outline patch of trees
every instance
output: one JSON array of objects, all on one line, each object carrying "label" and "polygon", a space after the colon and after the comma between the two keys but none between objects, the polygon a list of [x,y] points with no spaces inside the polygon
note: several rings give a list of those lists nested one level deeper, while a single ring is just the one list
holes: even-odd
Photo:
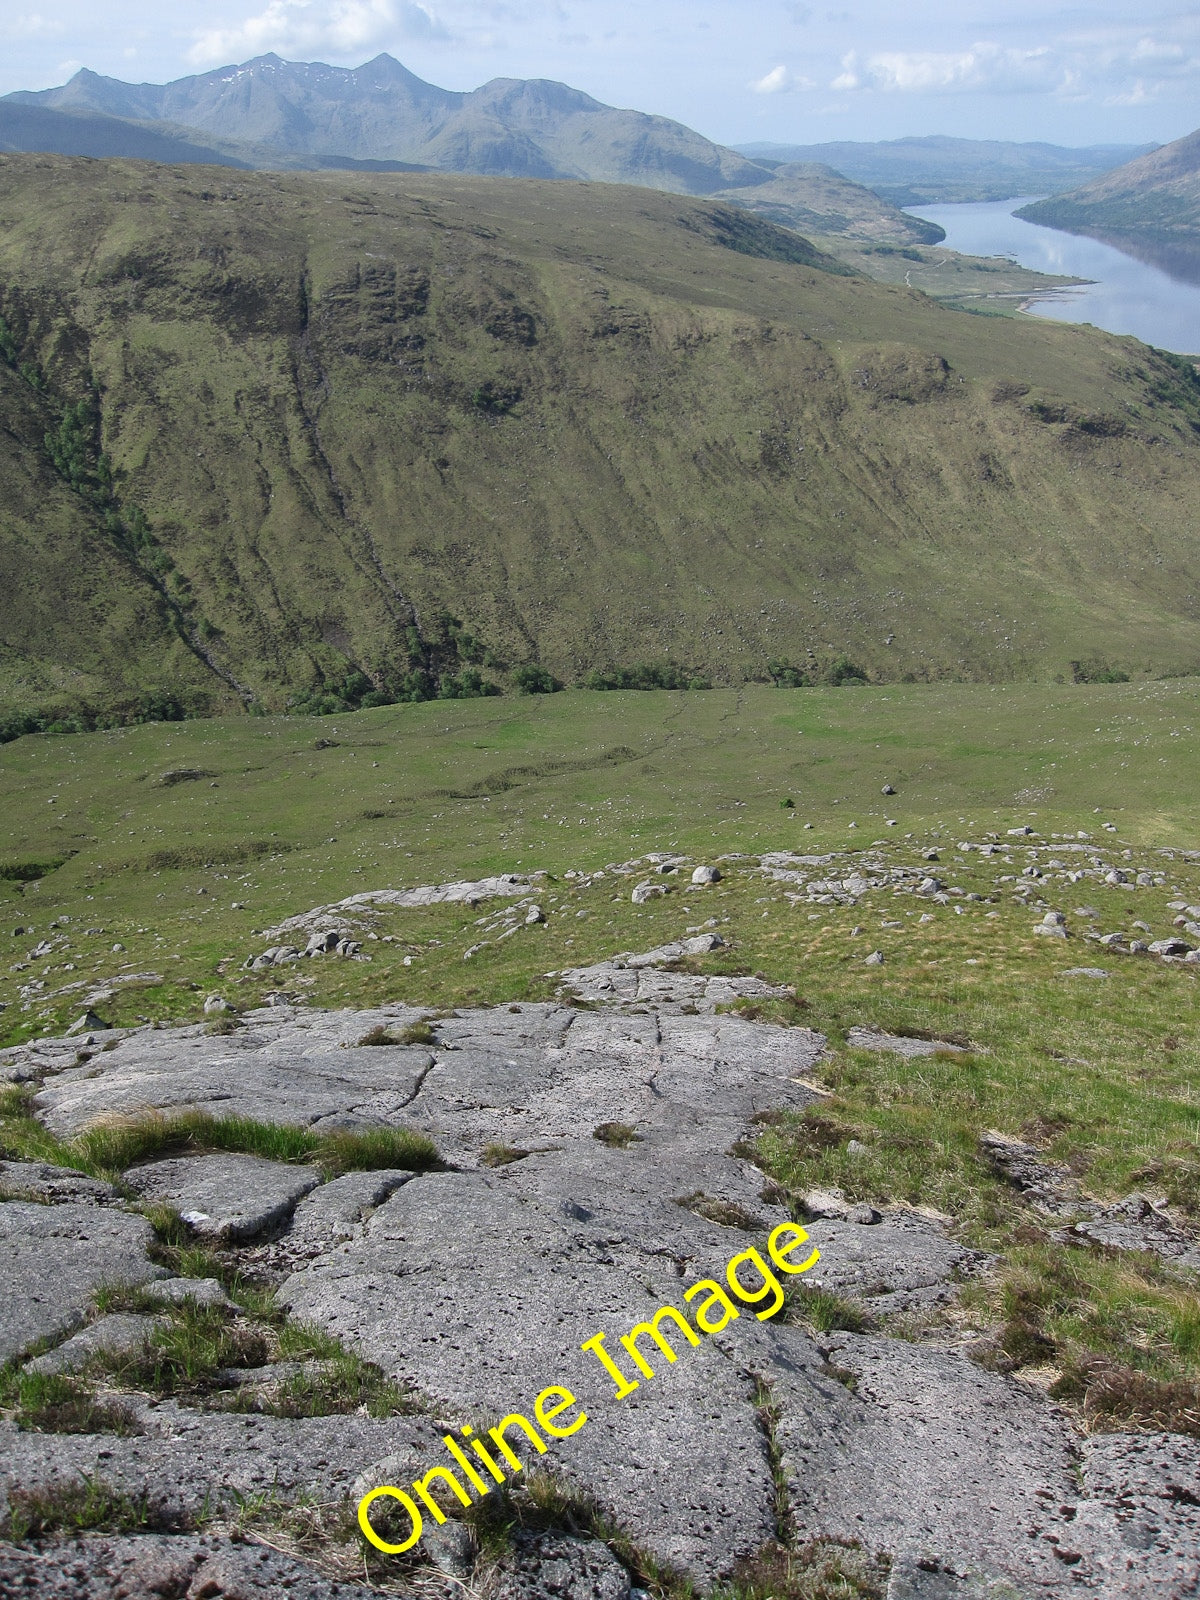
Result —
[{"label": "patch of trees", "polygon": [[101,706],[85,703],[59,708],[0,712],[0,745],[33,733],[76,734],[154,722],[179,721],[207,715],[211,708],[207,700],[196,696],[182,697],[168,690],[151,690]]},{"label": "patch of trees", "polygon": [[594,690],[706,690],[712,687],[709,679],[670,662],[641,664],[591,672],[582,680],[582,687]]},{"label": "patch of trees", "polygon": [[865,670],[856,665],[848,656],[841,654],[823,672],[815,668],[800,668],[776,657],[768,660],[767,669],[773,683],[779,687],[811,687],[821,684],[838,687],[868,684],[870,680]]}]

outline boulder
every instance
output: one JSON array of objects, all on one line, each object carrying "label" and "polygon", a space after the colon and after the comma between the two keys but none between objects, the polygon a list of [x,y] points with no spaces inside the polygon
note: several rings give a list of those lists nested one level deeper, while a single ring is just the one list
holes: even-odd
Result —
[{"label": "boulder", "polygon": [[132,1168],[124,1174],[125,1180],[142,1198],[174,1205],[193,1232],[230,1241],[245,1241],[273,1231],[289,1220],[298,1202],[322,1182],[317,1172],[244,1154],[221,1154],[177,1158]]}]

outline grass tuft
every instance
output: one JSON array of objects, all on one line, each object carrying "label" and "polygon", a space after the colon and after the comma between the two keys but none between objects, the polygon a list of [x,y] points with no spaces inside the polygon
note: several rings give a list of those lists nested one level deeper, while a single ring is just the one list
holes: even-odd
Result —
[{"label": "grass tuft", "polygon": [[793,1550],[780,1545],[768,1545],[756,1555],[736,1562],[729,1583],[714,1590],[712,1600],[885,1600],[891,1563],[885,1554],[872,1556],[854,1541],[812,1540]]},{"label": "grass tuft", "polygon": [[[105,1118],[69,1141],[58,1140],[32,1116],[28,1096],[10,1091],[5,1102],[13,1113],[6,1117],[0,1104],[0,1151],[11,1159],[44,1161],[77,1169],[97,1178],[119,1183],[127,1168],[167,1157],[221,1151],[246,1153],[281,1162],[317,1162],[327,1178],[356,1170],[402,1169],[412,1171],[438,1170],[442,1164],[432,1139],[415,1129],[386,1127],[318,1133],[294,1126],[266,1123],[239,1116],[216,1117],[199,1110],[166,1114],[150,1110],[134,1116]],[[144,1208],[165,1244],[182,1244],[178,1228],[166,1209]]]},{"label": "grass tuft", "polygon": [[190,1519],[145,1495],[133,1497],[96,1478],[86,1476],[78,1480],[10,1489],[8,1496],[9,1537],[17,1543],[54,1534],[102,1531],[119,1533],[186,1532],[193,1526]]},{"label": "grass tuft", "polygon": [[18,1426],[24,1429],[61,1434],[93,1434],[104,1433],[127,1436],[142,1432],[133,1411],[122,1402],[93,1395],[85,1384],[76,1378],[60,1374],[30,1373],[11,1367],[0,1379],[0,1404],[14,1413]]},{"label": "grass tuft", "polygon": [[611,1148],[624,1149],[634,1142],[642,1142],[643,1137],[632,1127],[620,1121],[608,1121],[597,1126],[593,1131],[593,1138]]},{"label": "grass tuft", "polygon": [[874,1322],[868,1309],[857,1300],[828,1290],[806,1287],[801,1285],[788,1296],[788,1320],[797,1320],[817,1332],[840,1331],[862,1333],[870,1330]]},{"label": "grass tuft", "polygon": [[677,1206],[716,1224],[752,1233],[760,1231],[761,1219],[737,1203],[709,1196],[702,1191],[697,1191],[689,1195],[676,1197],[674,1202]]}]

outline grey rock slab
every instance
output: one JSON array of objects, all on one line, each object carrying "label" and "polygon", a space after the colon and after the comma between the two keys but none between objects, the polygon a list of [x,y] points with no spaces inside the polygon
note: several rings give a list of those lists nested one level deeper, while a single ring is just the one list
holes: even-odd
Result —
[{"label": "grey rock slab", "polygon": [[896,1054],[908,1058],[932,1055],[944,1051],[965,1053],[964,1047],[951,1044],[947,1041],[922,1039],[894,1035],[873,1028],[856,1026],[847,1030],[847,1044],[852,1048]]},{"label": "grey rock slab", "polygon": [[503,1560],[493,1594],[495,1600],[607,1600],[629,1600],[631,1589],[629,1574],[600,1541],[572,1538],[557,1533],[537,1536],[520,1535],[511,1553]]},{"label": "grey rock slab", "polygon": [[347,915],[351,918],[369,916],[378,908],[421,908],[439,904],[454,903],[471,905],[496,897],[519,897],[528,893],[541,874],[524,875],[505,874],[474,881],[457,881],[441,885],[416,887],[404,890],[386,889],[360,893],[333,904],[319,907],[293,917],[266,931],[267,937],[277,937],[289,933],[314,931]]},{"label": "grey rock slab", "polygon": [[[781,1415],[777,1428],[793,1516],[801,1538],[824,1534],[856,1539],[867,1548],[938,1557],[1015,1585],[1020,1593],[1065,1593],[1072,1585],[1050,1539],[1071,1524],[1057,1509],[1079,1499],[1072,1473],[1074,1440],[1071,1428],[1036,1396],[974,1366],[964,1355],[872,1337],[830,1333],[821,1341],[833,1364],[854,1374],[857,1388],[838,1408],[813,1405],[811,1373],[778,1356],[769,1369]],[[796,1331],[784,1326],[768,1336],[788,1350]]]},{"label": "grey rock slab", "polygon": [[173,1600],[276,1600],[285,1593],[290,1600],[362,1600],[378,1591],[327,1578],[301,1562],[265,1546],[220,1537],[149,1534],[129,1537],[91,1536],[34,1548],[0,1546],[0,1594],[32,1600],[138,1600],[142,1597],[169,1597]]},{"label": "grey rock slab", "polygon": [[[524,1182],[498,1174],[436,1174],[399,1189],[370,1219],[363,1239],[340,1247],[286,1281],[279,1293],[283,1304],[339,1335],[390,1372],[411,1377],[422,1391],[467,1414],[526,1410],[547,1383],[563,1383],[581,1400],[590,1421],[578,1434],[553,1446],[553,1466],[608,1505],[663,1558],[710,1577],[760,1546],[772,1532],[770,1467],[753,1416],[754,1382],[707,1341],[620,1403],[602,1368],[579,1347],[600,1330],[615,1338],[668,1301],[680,1301],[680,1243],[686,1240],[693,1271],[701,1262],[717,1271],[747,1240],[662,1200],[659,1215],[640,1215],[641,1237],[628,1237],[616,1185],[596,1172],[591,1186],[555,1184],[544,1194],[528,1181],[525,1161],[513,1170]],[[594,1144],[600,1164],[619,1154]],[[675,1236],[660,1236],[659,1219]]]},{"label": "grey rock slab", "polygon": [[197,1306],[233,1311],[238,1309],[237,1304],[229,1297],[220,1281],[214,1278],[169,1278],[146,1285],[146,1292],[156,1300],[168,1305],[183,1305],[189,1302]]},{"label": "grey rock slab", "polygon": [[195,1233],[236,1242],[249,1240],[275,1230],[289,1220],[298,1202],[321,1183],[320,1175],[312,1170],[247,1155],[223,1153],[197,1157],[182,1157],[132,1168],[124,1174],[125,1180],[141,1198],[173,1205]]},{"label": "grey rock slab", "polygon": [[63,1336],[83,1322],[97,1287],[115,1284],[138,1285],[165,1274],[147,1258],[147,1250],[155,1238],[149,1223],[142,1217],[88,1204],[66,1203],[51,1206],[25,1202],[0,1203],[0,1279],[6,1292],[0,1298],[0,1361],[16,1357],[37,1341]]},{"label": "grey rock slab", "polygon": [[[200,1108],[218,1115],[241,1115],[269,1122],[311,1125],[326,1117],[351,1112],[370,1099],[400,1111],[414,1095],[432,1059],[426,1047],[360,1047],[358,1041],[375,1026],[401,1028],[423,1016],[419,1010],[398,1006],[363,1012],[299,1012],[283,1007],[248,1013],[236,1034],[211,1036],[201,1026],[143,1031],[124,1037],[117,1050],[65,1068],[43,1083],[34,1106],[50,1130],[66,1138],[108,1113],[136,1114],[150,1107],[168,1111]],[[39,1062],[26,1059],[21,1065],[35,1071]]]},{"label": "grey rock slab", "polygon": [[0,1163],[0,1190],[21,1197],[53,1203],[70,1201],[81,1204],[114,1204],[120,1199],[113,1186],[72,1169],[45,1163],[5,1161]]},{"label": "grey rock slab", "polygon": [[1082,1477],[1083,1497],[1073,1526],[1063,1536],[1063,1548],[1084,1557],[1077,1565],[1085,1582],[1108,1599],[1155,1600],[1200,1594],[1200,1440],[1175,1433],[1092,1435],[1083,1445]]},{"label": "grey rock slab", "polygon": [[373,1210],[377,1208],[397,1189],[415,1176],[408,1170],[388,1169],[365,1172],[351,1172],[324,1184],[299,1201],[288,1234],[288,1242],[307,1242],[329,1245],[336,1241],[355,1237]]},{"label": "grey rock slab", "polygon": [[80,1371],[95,1354],[129,1354],[141,1349],[150,1334],[165,1324],[167,1319],[117,1313],[104,1316],[72,1336],[52,1350],[26,1363],[25,1371],[41,1374],[54,1374]]},{"label": "grey rock slab", "polygon": [[422,1470],[421,1462],[444,1454],[439,1430],[422,1418],[398,1418],[376,1421],[357,1414],[295,1419],[261,1415],[190,1411],[172,1402],[142,1405],[137,1414],[142,1432],[136,1436],[62,1435],[23,1432],[10,1422],[0,1421],[0,1494],[6,1499],[11,1488],[63,1484],[95,1476],[119,1491],[133,1495],[147,1494],[159,1516],[176,1522],[207,1507],[214,1514],[237,1507],[238,1498],[273,1492],[285,1504],[307,1494],[331,1502],[348,1495],[357,1478],[385,1455],[399,1456],[408,1467],[408,1481]]},{"label": "grey rock slab", "polygon": [[1200,1272],[1200,1241],[1177,1225],[1165,1211],[1152,1205],[1145,1196],[1134,1194],[1110,1206],[1089,1206],[1091,1215],[1075,1223],[1070,1230],[1070,1237],[1110,1249],[1153,1253],[1174,1267],[1193,1272]]},{"label": "grey rock slab", "polygon": [[873,1223],[867,1213],[880,1214],[867,1207],[859,1222],[856,1207],[842,1220],[828,1215],[805,1224],[812,1244],[821,1250],[821,1260],[799,1280],[801,1296],[808,1289],[824,1289],[860,1298],[876,1313],[908,1310],[953,1300],[959,1281],[985,1270],[992,1258],[948,1239],[937,1223],[917,1213],[894,1211],[883,1214],[883,1219]]}]

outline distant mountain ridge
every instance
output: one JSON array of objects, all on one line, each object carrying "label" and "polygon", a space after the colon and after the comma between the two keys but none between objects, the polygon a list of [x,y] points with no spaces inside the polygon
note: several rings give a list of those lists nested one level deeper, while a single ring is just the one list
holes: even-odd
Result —
[{"label": "distant mountain ridge", "polygon": [[[904,216],[895,206],[826,168],[755,162],[668,118],[610,107],[571,87],[547,80],[496,79],[471,92],[446,90],[425,82],[386,53],[355,69],[285,61],[273,54],[165,84],[129,84],[82,69],[64,86],[42,91],[20,91],[0,100],[0,115],[38,111],[72,118],[46,134],[73,141],[42,146],[72,154],[108,153],[79,147],[84,118],[99,141],[123,138],[117,130],[152,126],[159,140],[202,141],[225,163],[294,169],[376,163],[483,175],[625,183],[682,194],[714,196],[802,230],[910,244],[935,242],[945,235],[937,226]],[[95,119],[112,119],[117,127],[107,129]],[[169,154],[154,159],[197,159]]]},{"label": "distant mountain ridge", "polygon": [[900,206],[1009,198],[1021,194],[1056,192],[1071,189],[1156,147],[1150,146],[1102,145],[1074,148],[1046,143],[978,140],[935,135],[873,142],[840,141],[806,145],[759,143],[736,146],[740,153],[761,163],[823,163]]}]

